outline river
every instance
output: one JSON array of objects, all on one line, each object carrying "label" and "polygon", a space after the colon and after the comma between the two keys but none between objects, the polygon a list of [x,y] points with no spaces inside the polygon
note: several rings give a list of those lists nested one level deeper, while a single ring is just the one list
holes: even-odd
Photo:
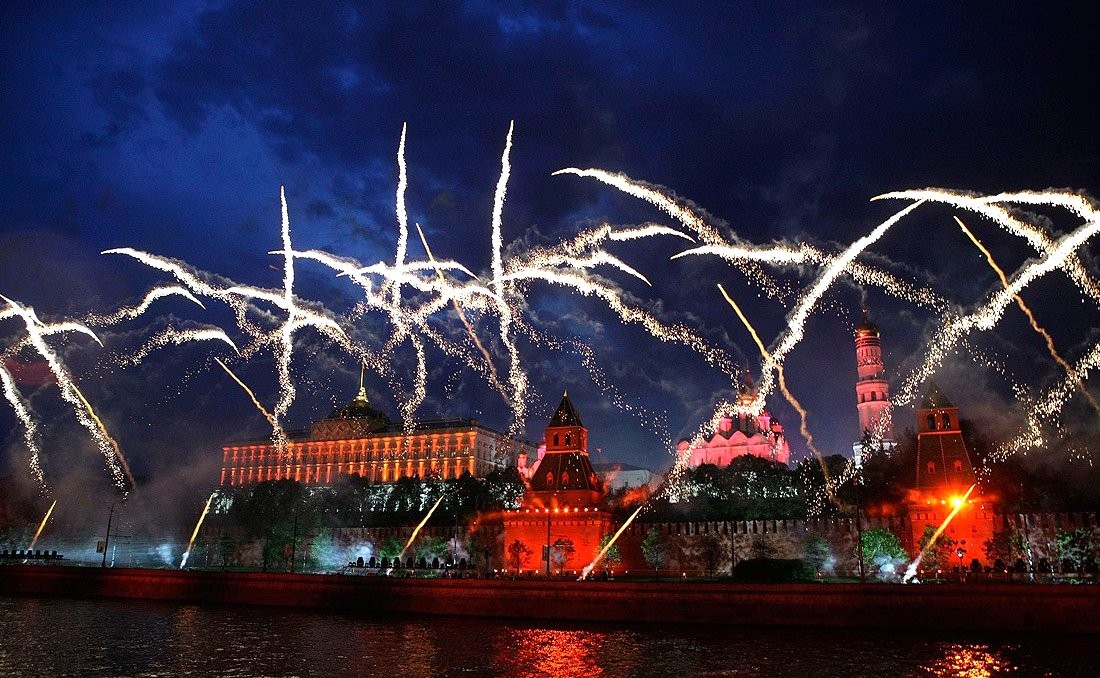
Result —
[{"label": "river", "polygon": [[427,676],[671,676],[973,676],[1095,676],[1100,674],[1100,644],[1091,636],[966,636],[959,634],[910,634],[798,629],[588,624],[553,624],[446,617],[386,618],[272,608],[203,606],[160,602],[0,597],[0,676],[382,676],[404,678]]}]

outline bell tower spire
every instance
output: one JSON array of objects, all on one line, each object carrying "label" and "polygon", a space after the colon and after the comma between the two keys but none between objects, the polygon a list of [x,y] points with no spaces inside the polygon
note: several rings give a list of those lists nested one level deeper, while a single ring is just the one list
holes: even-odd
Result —
[{"label": "bell tower spire", "polygon": [[866,307],[864,306],[862,320],[855,330],[854,336],[857,362],[857,379],[856,386],[857,408],[859,419],[859,439],[854,444],[855,459],[860,460],[862,453],[862,439],[868,433],[884,448],[892,448],[896,446],[892,422],[888,413],[890,407],[889,388],[885,374],[879,329],[869,318]]}]

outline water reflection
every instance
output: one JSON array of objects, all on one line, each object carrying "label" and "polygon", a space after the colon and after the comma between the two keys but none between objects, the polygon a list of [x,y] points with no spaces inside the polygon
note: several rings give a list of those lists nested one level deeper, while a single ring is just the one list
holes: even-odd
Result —
[{"label": "water reflection", "polygon": [[996,673],[1015,672],[1018,668],[999,652],[992,651],[988,645],[978,644],[947,644],[944,648],[944,656],[927,666],[929,673],[934,676],[976,678],[989,678]]},{"label": "water reflection", "polygon": [[1089,637],[1014,636],[999,643],[990,638],[810,629],[751,629],[731,627],[641,626],[542,623],[424,616],[379,618],[293,610],[146,602],[0,598],[0,676],[384,676],[395,678],[430,676],[494,677],[647,676],[813,676],[817,678],[863,676],[990,676],[1008,673],[1017,676],[1095,676],[1100,662],[1100,643]]},{"label": "water reflection", "polygon": [[605,675],[599,661],[607,635],[602,632],[531,628],[512,631],[507,638],[508,642],[499,644],[495,664],[501,667],[512,665],[522,672],[515,675],[530,676],[558,676],[565,678],[584,676],[596,677]]}]

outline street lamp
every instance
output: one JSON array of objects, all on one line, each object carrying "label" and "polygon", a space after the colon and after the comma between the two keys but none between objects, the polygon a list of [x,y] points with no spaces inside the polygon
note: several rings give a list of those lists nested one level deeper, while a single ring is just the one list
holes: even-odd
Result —
[{"label": "street lamp", "polygon": [[111,503],[109,510],[109,515],[104,543],[102,563],[101,564],[101,568],[106,568],[112,522],[113,517],[113,513],[117,504],[126,500],[126,496]]},{"label": "street lamp", "polygon": [[956,554],[959,560],[960,566],[960,580],[963,581],[965,580],[965,570],[963,566],[963,560],[966,553],[966,549],[960,546],[956,549]]}]

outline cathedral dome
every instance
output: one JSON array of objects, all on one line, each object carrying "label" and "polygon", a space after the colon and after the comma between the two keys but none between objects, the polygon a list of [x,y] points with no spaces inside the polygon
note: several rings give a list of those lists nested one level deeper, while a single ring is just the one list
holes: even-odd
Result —
[{"label": "cathedral dome", "polygon": [[862,320],[855,330],[855,334],[858,336],[870,336],[879,337],[879,329],[869,318],[866,312],[864,312]]},{"label": "cathedral dome", "polygon": [[361,386],[359,392],[355,398],[345,406],[334,409],[325,419],[330,420],[369,419],[390,424],[389,416],[370,405],[365,393],[365,389]]}]

